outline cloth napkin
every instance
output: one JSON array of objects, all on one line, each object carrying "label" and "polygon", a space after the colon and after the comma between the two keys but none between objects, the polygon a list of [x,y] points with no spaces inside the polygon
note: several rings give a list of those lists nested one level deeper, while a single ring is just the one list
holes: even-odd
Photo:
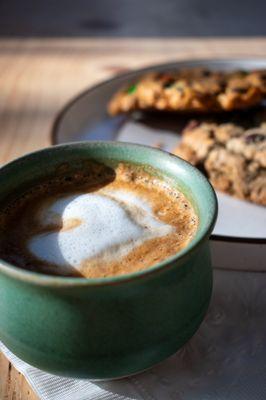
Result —
[{"label": "cloth napkin", "polygon": [[214,285],[213,294],[209,310],[206,317],[198,331],[194,336],[179,352],[155,367],[141,374],[125,379],[106,382],[92,382],[88,380],[68,379],[51,375],[32,367],[15,357],[4,345],[0,343],[0,348],[7,357],[26,378],[41,400],[138,400],[265,400],[266,394],[266,273],[214,270]]}]

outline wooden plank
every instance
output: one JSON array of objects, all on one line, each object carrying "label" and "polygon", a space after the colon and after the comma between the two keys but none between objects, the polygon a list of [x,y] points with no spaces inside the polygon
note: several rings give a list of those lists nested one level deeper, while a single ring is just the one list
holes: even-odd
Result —
[{"label": "wooden plank", "polygon": [[39,400],[35,394],[30,387],[23,376],[18,372],[4,356],[4,355],[0,353],[0,400]]},{"label": "wooden plank", "polygon": [[[4,163],[26,153],[50,144],[50,131],[52,123],[57,113],[65,102],[85,88],[121,71],[156,63],[193,58],[254,57],[264,57],[266,53],[266,38],[210,39],[198,39],[194,38],[184,39],[111,39],[103,38],[95,39],[72,39],[0,39],[0,163]],[[0,355],[0,400],[36,400],[37,398],[31,390],[25,380],[10,364],[3,355]]]}]

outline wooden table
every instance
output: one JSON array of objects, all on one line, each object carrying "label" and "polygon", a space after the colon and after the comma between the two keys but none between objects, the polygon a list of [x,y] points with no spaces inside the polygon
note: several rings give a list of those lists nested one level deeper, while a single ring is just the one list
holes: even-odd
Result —
[{"label": "wooden table", "polygon": [[[5,163],[24,153],[46,146],[50,145],[50,129],[56,115],[65,102],[85,88],[124,70],[135,68],[155,63],[193,58],[234,57],[266,57],[266,38],[212,39],[118,39],[82,39],[42,39],[0,40],[0,163]],[[24,379],[0,353],[0,400],[36,400],[37,398]]]}]

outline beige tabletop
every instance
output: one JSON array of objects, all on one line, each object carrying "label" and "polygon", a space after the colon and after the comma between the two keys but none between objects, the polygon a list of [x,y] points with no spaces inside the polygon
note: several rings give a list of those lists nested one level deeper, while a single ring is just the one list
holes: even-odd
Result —
[{"label": "beige tabletop", "polygon": [[[195,58],[256,57],[266,57],[266,38],[210,39],[116,39],[82,39],[40,39],[0,40],[0,163],[5,163],[23,154],[50,144],[50,131],[54,118],[64,103],[87,87],[125,70],[162,62]],[[24,379],[0,353],[0,400],[36,400],[37,398]]]}]

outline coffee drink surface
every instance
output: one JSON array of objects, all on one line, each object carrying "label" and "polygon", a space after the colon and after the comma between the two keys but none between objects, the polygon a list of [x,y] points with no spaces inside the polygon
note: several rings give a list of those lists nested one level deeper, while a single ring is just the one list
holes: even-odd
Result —
[{"label": "coffee drink surface", "polygon": [[36,185],[8,203],[0,213],[0,257],[22,268],[53,275],[74,276],[93,278],[119,275],[145,269],[175,254],[187,245],[197,230],[198,218],[192,206],[183,194],[168,183],[148,173],[142,167],[121,163],[115,170],[101,164],[91,163],[84,170],[65,175],[64,168],[48,180]]}]

